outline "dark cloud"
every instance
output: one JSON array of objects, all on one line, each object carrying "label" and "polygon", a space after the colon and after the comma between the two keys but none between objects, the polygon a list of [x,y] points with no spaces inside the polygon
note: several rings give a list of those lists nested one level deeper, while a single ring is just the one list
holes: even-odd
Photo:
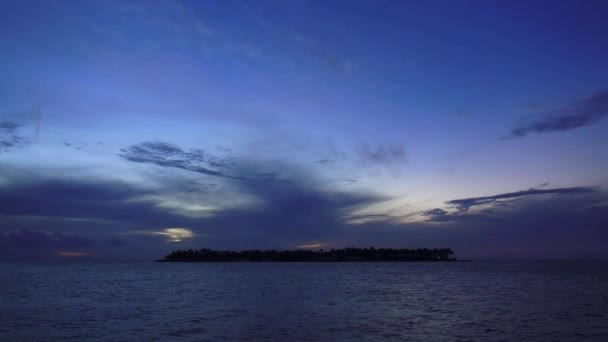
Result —
[{"label": "dark cloud", "polygon": [[16,130],[16,129],[20,127],[20,125],[14,122],[6,121],[1,121],[0,124],[0,131],[7,132],[12,132]]},{"label": "dark cloud", "polygon": [[[326,239],[333,237],[345,228],[344,215],[349,211],[387,199],[380,196],[368,193],[335,191],[316,186],[314,182],[302,176],[296,177],[287,182],[270,182],[266,183],[246,181],[238,183],[240,193],[256,198],[260,204],[248,208],[234,209],[221,212],[215,217],[208,219],[205,225],[210,227],[214,230],[224,232],[238,229],[239,237],[234,239],[233,243],[239,244],[243,247],[255,247],[261,245],[266,247],[279,248],[288,241],[299,242],[311,239]],[[292,170],[291,174],[297,174],[298,170]]]},{"label": "dark cloud", "polygon": [[[30,174],[28,179],[14,177],[0,186],[0,246],[0,259],[37,259],[55,256],[58,250],[70,251],[84,248],[98,256],[110,258],[152,259],[156,253],[163,253],[168,246],[164,243],[164,237],[155,233],[171,227],[199,227],[193,219],[176,212],[175,208],[170,208],[159,205],[162,200],[171,200],[173,195],[160,188],[153,190],[146,190],[132,184],[98,179],[72,180],[65,178],[44,178],[43,176]],[[38,253],[36,249],[25,251],[24,246],[47,246],[46,251]],[[148,232],[141,235],[130,235],[134,231]],[[117,246],[130,245],[129,249],[118,249]],[[79,237],[91,243],[83,242]],[[13,233],[23,231],[27,233]]]},{"label": "dark cloud", "polygon": [[532,189],[509,193],[500,194],[492,196],[470,198],[453,200],[446,202],[447,204],[456,208],[460,211],[466,211],[471,207],[482,204],[486,204],[495,203],[500,200],[519,198],[526,196],[533,196],[553,194],[561,195],[570,194],[592,193],[595,189],[588,187],[572,187],[570,188],[542,189]]},{"label": "dark cloud", "polygon": [[448,212],[443,209],[439,208],[434,208],[436,209],[431,209],[423,212],[424,215],[427,216],[433,216],[446,215]]},{"label": "dark cloud", "polygon": [[225,173],[230,168],[233,163],[233,159],[228,155],[222,156],[217,156],[200,149],[196,149],[184,150],[178,146],[167,142],[144,142],[133,145],[121,150],[119,156],[125,160],[133,162],[151,164],[164,167],[178,168],[207,175],[231,178],[236,178]]},{"label": "dark cloud", "polygon": [[[429,218],[428,221],[433,221],[437,222],[444,221],[448,221],[462,217],[470,208],[481,205],[498,206],[503,206],[507,205],[512,201],[523,199],[530,196],[559,195],[590,194],[597,190],[590,187],[573,187],[569,188],[541,189],[532,189],[490,196],[478,197],[452,200],[445,202],[449,208],[456,209],[452,213],[440,208],[428,210],[421,214]],[[489,214],[495,213],[493,208],[487,208],[482,213]]]},{"label": "dark cloud", "polygon": [[429,218],[428,221],[441,222],[445,221],[449,221],[451,220],[451,216],[448,211],[445,210],[440,208],[436,208],[434,209],[427,210],[423,212],[422,211],[422,215]]},{"label": "dark cloud", "polygon": [[[14,179],[0,187],[0,231],[28,228],[33,230],[48,231],[52,229],[75,232],[84,232],[95,241],[95,255],[104,254],[99,249],[109,249],[128,242],[130,254],[139,251],[149,258],[157,257],[170,248],[178,248],[167,244],[154,233],[170,227],[183,227],[194,231],[194,239],[184,242],[194,247],[213,246],[231,248],[285,248],[287,244],[313,239],[329,239],[345,229],[344,216],[346,212],[385,199],[372,194],[353,192],[342,192],[325,188],[302,170],[292,169],[287,172],[293,176],[287,181],[277,181],[272,173],[268,173],[264,169],[283,168],[288,166],[254,162],[234,168],[234,176],[243,179],[232,183],[228,188],[213,188],[212,198],[207,198],[206,187],[192,187],[192,178],[174,179],[164,187],[149,191],[130,184],[92,179],[84,181],[41,178],[34,180]],[[200,193],[193,196],[190,203],[194,205],[207,205],[217,197],[232,198],[248,198],[254,201],[240,206],[220,206],[210,215],[203,217],[177,213],[175,209],[159,206],[160,201],[172,199],[174,195],[183,196],[188,188]],[[261,178],[247,179],[241,176],[251,173],[262,175],[267,174],[272,181],[265,181]],[[141,251],[145,242],[157,248]],[[181,192],[177,194],[169,193],[169,189]],[[132,234],[133,230],[149,234]]]},{"label": "dark cloud", "polygon": [[550,182],[544,182],[540,184],[536,187],[539,188],[545,188],[549,186],[550,184]]},{"label": "dark cloud", "polygon": [[91,241],[78,235],[68,234],[60,232],[55,232],[33,231],[26,229],[22,229],[15,232],[8,232],[0,236],[0,239],[4,240],[5,244],[12,247],[25,248],[47,249],[54,248],[78,248],[89,247],[93,245]]},{"label": "dark cloud", "polygon": [[64,140],[63,144],[64,146],[75,149],[76,150],[83,150],[86,146],[87,148],[87,144],[83,143],[75,143],[65,142]]},{"label": "dark cloud", "polygon": [[10,183],[0,187],[0,215],[19,216],[38,216],[74,219],[126,220],[132,222],[154,222],[163,223],[175,218],[171,213],[159,208],[151,201],[141,200],[143,196],[153,194],[151,192],[126,183],[94,180],[86,181],[77,181],[62,179],[43,179],[31,181],[14,180]]},{"label": "dark cloud", "polygon": [[253,172],[255,171],[241,172],[245,169],[237,165],[234,159],[230,154],[230,150],[221,147],[217,149],[223,155],[215,155],[201,149],[190,149],[186,150],[174,144],[163,142],[145,142],[133,145],[121,150],[120,157],[127,161],[185,170],[207,175],[242,181],[259,181],[263,183],[270,181],[279,180],[279,173],[274,171]]},{"label": "dark cloud", "polygon": [[30,144],[30,140],[18,134],[18,130],[21,128],[21,124],[10,121],[0,121],[0,152],[6,152],[14,148],[24,147]]},{"label": "dark cloud", "polygon": [[556,109],[546,112],[543,117],[521,125],[515,128],[503,139],[507,139],[521,137],[534,133],[557,132],[566,131],[594,124],[608,116],[608,90],[602,90],[584,99]]}]

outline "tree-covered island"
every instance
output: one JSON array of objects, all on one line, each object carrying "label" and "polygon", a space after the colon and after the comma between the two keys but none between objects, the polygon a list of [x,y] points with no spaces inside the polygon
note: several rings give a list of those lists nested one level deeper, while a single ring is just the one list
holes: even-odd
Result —
[{"label": "tree-covered island", "polygon": [[163,262],[232,262],[243,261],[266,262],[346,262],[369,261],[456,261],[450,248],[395,249],[389,248],[357,248],[349,247],[344,249],[318,250],[254,250],[232,251],[219,251],[208,249],[195,250],[191,249],[174,251],[158,261]]}]

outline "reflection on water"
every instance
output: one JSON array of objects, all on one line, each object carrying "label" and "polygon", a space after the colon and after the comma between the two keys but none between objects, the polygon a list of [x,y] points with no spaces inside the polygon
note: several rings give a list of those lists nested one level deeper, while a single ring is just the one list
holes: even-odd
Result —
[{"label": "reflection on water", "polygon": [[0,340],[72,340],[93,339],[116,340],[165,340],[170,338],[189,340],[245,339],[372,340],[380,339],[433,341],[444,340],[581,340],[608,341],[608,262],[553,262],[384,263],[107,263],[49,264],[0,263]]}]

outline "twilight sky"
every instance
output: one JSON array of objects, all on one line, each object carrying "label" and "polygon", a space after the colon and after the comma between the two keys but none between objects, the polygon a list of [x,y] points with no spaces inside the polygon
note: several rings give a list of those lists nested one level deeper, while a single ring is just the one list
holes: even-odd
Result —
[{"label": "twilight sky", "polygon": [[608,257],[608,2],[604,1],[15,1],[5,0],[0,5],[0,259],[65,258],[155,259],[176,248],[262,249],[325,248],[353,246],[400,247],[450,247],[463,258]]}]

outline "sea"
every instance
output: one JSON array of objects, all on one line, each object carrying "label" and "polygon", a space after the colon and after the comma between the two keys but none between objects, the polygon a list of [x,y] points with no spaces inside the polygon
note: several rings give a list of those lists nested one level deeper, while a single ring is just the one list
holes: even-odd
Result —
[{"label": "sea", "polygon": [[92,262],[34,263],[0,262],[0,341],[309,341],[608,341],[608,261],[526,261],[291,263],[165,263],[145,262],[129,263]]}]

